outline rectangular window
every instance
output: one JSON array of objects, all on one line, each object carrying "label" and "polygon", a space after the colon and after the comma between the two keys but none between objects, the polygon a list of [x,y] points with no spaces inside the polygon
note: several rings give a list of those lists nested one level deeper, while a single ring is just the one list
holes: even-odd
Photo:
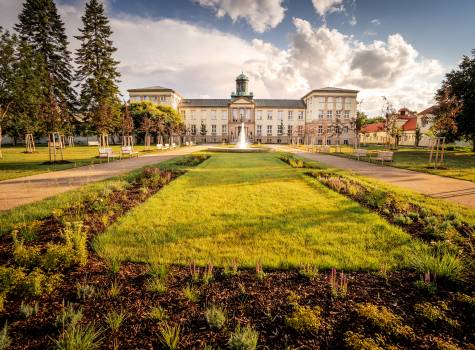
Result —
[{"label": "rectangular window", "polygon": [[319,110],[318,112],[319,114],[318,115],[319,119],[323,119],[324,115],[324,110]]},{"label": "rectangular window", "polygon": [[160,96],[160,100],[161,102],[165,102],[166,101],[166,97],[164,96]]},{"label": "rectangular window", "polygon": [[228,117],[228,113],[227,110],[223,110],[222,113],[222,119],[223,121],[227,121]]},{"label": "rectangular window", "polygon": [[303,111],[299,111],[298,114],[298,118],[299,120],[303,120]]},{"label": "rectangular window", "polygon": [[222,125],[222,134],[226,134],[227,132],[227,125]]},{"label": "rectangular window", "polygon": [[303,134],[304,129],[303,125],[299,125],[298,128],[298,134],[301,135]]},{"label": "rectangular window", "polygon": [[342,111],[339,109],[340,110],[336,110],[336,116],[337,118],[341,118],[342,114]]},{"label": "rectangular window", "polygon": [[262,120],[262,110],[258,110],[257,113],[257,120]]},{"label": "rectangular window", "polygon": [[322,125],[319,125],[318,128],[318,134],[322,134],[323,133],[323,129]]},{"label": "rectangular window", "polygon": [[344,134],[348,134],[348,126],[344,126],[346,127],[343,127],[343,132]]},{"label": "rectangular window", "polygon": [[191,118],[189,119],[194,120],[195,120],[195,111],[193,110],[191,110]]},{"label": "rectangular window", "polygon": [[345,110],[344,115],[345,118],[349,118],[350,116],[350,111],[349,110]]},{"label": "rectangular window", "polygon": [[327,110],[327,118],[330,119],[332,118],[332,110]]},{"label": "rectangular window", "polygon": [[281,124],[279,124],[278,127],[277,131],[278,129],[278,134],[281,135],[283,134],[283,125]]},{"label": "rectangular window", "polygon": [[345,98],[345,108],[346,110],[350,110],[352,105],[351,99],[349,98]]},{"label": "rectangular window", "polygon": [[293,126],[292,125],[288,125],[288,135],[291,136],[293,131]]},{"label": "rectangular window", "polygon": [[333,109],[334,105],[334,98],[332,97],[327,97],[327,109]]},{"label": "rectangular window", "polygon": [[216,129],[217,131],[216,124],[212,124],[211,126],[211,130],[212,134],[216,134]]},{"label": "rectangular window", "polygon": [[267,135],[272,135],[272,125],[268,125],[267,128]]},{"label": "rectangular window", "polygon": [[278,111],[278,120],[283,120],[283,111],[279,110],[281,111]]},{"label": "rectangular window", "polygon": [[145,101],[149,100],[148,99],[148,96],[144,96],[143,99]]},{"label": "rectangular window", "polygon": [[217,118],[216,114],[216,110],[212,110],[211,113],[211,120],[216,120],[216,116]]},{"label": "rectangular window", "polygon": [[343,142],[344,145],[348,145],[349,144],[348,139],[344,139]]},{"label": "rectangular window", "polygon": [[318,98],[319,104],[319,108],[323,110],[325,109],[325,99],[324,97],[320,97]]},{"label": "rectangular window", "polygon": [[327,139],[327,145],[331,145],[331,139]]},{"label": "rectangular window", "polygon": [[261,135],[262,133],[262,125],[257,125],[257,130],[256,128],[257,135]]},{"label": "rectangular window", "polygon": [[197,125],[193,124],[192,123],[190,131],[192,135],[196,135],[196,126]]},{"label": "rectangular window", "polygon": [[268,111],[267,114],[267,120],[272,120],[272,111]]},{"label": "rectangular window", "polygon": [[292,120],[293,118],[293,111],[289,110],[288,113],[288,120]]},{"label": "rectangular window", "polygon": [[232,110],[232,118],[233,122],[237,122],[238,120],[238,109],[234,108]]}]

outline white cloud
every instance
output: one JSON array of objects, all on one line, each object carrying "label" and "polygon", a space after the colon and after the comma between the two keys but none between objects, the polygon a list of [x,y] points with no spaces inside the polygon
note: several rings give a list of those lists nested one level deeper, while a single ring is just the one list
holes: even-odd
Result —
[{"label": "white cloud", "polygon": [[246,20],[256,32],[262,33],[269,29],[274,28],[283,20],[286,10],[282,5],[283,0],[241,0],[237,1],[229,0],[194,0],[200,5],[204,7],[209,7],[213,9],[218,17],[223,17],[227,14],[234,22],[242,18]]},{"label": "white cloud", "polygon": [[355,26],[357,24],[357,20],[355,16],[353,15],[350,20],[349,23],[351,26]]},{"label": "white cloud", "polygon": [[380,20],[376,18],[377,19],[372,19],[371,22],[371,24],[376,25],[376,26],[381,24]]},{"label": "white cloud", "polygon": [[317,13],[318,14],[323,17],[328,13],[344,11],[343,0],[312,0],[313,5]]},{"label": "white cloud", "polygon": [[[242,69],[250,78],[250,87],[257,98],[300,98],[311,89],[326,86],[353,88],[360,90],[359,99],[363,99],[362,109],[372,114],[379,113],[382,104],[381,96],[387,96],[397,106],[404,105],[412,109],[419,110],[429,105],[442,77],[442,67],[438,61],[423,56],[399,34],[390,35],[386,40],[375,40],[366,44],[327,26],[313,27],[308,21],[296,18],[292,21],[295,28],[289,37],[289,47],[282,49],[262,40],[244,40],[234,35],[177,20],[167,19],[156,20],[147,18],[113,14],[110,18],[113,31],[113,39],[117,49],[116,58],[121,62],[119,69],[122,74],[120,87],[124,96],[129,88],[158,85],[174,88],[187,97],[209,96],[213,98],[227,98],[234,89],[234,78]],[[79,45],[73,38],[81,24],[80,17],[83,11],[83,0],[73,5],[58,4],[58,7],[65,23],[72,50]],[[14,6],[9,15],[15,20],[19,8]],[[0,0],[1,10],[11,1]],[[0,19],[4,24],[4,13],[0,12]]]}]

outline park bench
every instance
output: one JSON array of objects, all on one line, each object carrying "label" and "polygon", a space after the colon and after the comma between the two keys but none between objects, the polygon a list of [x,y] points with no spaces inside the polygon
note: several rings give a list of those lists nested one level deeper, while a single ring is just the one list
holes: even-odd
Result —
[{"label": "park bench", "polygon": [[121,149],[121,159],[123,155],[128,155],[129,157],[136,156],[138,157],[140,152],[134,151],[132,146],[122,146]]},{"label": "park bench", "polygon": [[185,146],[190,146],[190,142],[185,142]]},{"label": "park bench", "polygon": [[170,147],[171,146],[167,143],[166,143],[163,148],[164,149],[169,149]]},{"label": "park bench", "polygon": [[171,148],[176,148],[176,144],[174,142],[171,144]]},{"label": "park bench", "polygon": [[330,146],[323,146],[320,148],[320,152],[323,152],[330,153]]},{"label": "park bench", "polygon": [[393,158],[394,152],[390,151],[378,151],[377,154],[377,156],[373,159],[377,162],[381,161],[381,165],[383,165],[385,161],[390,162],[394,161],[393,160]]},{"label": "park bench", "polygon": [[99,146],[99,142],[97,141],[87,141],[87,145],[90,146]]},{"label": "park bench", "polygon": [[108,147],[104,148],[99,148],[99,158],[107,158],[108,163],[110,159],[110,158],[114,158],[119,156],[118,155],[113,153],[113,152],[112,148],[107,148]]},{"label": "park bench", "polygon": [[190,141],[190,146],[193,146],[194,144],[194,142],[192,141]]},{"label": "park bench", "polygon": [[157,150],[162,150],[163,149],[163,145],[160,143],[158,144],[156,144],[156,146]]},{"label": "park bench", "polygon": [[354,156],[359,160],[360,157],[366,157],[367,155],[367,150],[365,149],[355,149],[353,152],[353,156]]}]

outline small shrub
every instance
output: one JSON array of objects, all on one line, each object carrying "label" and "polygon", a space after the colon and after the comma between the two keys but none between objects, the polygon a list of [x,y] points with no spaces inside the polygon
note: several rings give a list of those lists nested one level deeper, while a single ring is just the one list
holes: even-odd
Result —
[{"label": "small shrub", "polygon": [[40,303],[36,302],[32,305],[23,302],[22,300],[20,307],[20,313],[24,318],[28,318],[37,314],[39,309],[39,304]]},{"label": "small shrub", "polygon": [[109,297],[114,298],[118,297],[119,296],[121,291],[121,287],[120,283],[116,280],[114,280],[111,284],[111,285],[107,293]]},{"label": "small shrub", "polygon": [[180,332],[181,334],[181,328],[179,325],[171,326],[166,323],[163,323],[160,327],[159,329],[160,335],[159,339],[163,346],[164,345],[168,350],[173,350],[177,349],[181,341],[181,337]]},{"label": "small shrub", "polygon": [[159,322],[167,321],[169,317],[167,311],[163,308],[160,306],[156,306],[158,307],[153,307],[149,312],[147,317],[155,321],[161,321]]},{"label": "small shrub", "polygon": [[413,254],[411,260],[411,264],[414,269],[419,272],[424,273],[428,271],[437,275],[438,278],[444,278],[448,280],[456,281],[460,279],[463,271],[463,266],[460,260],[456,255],[441,249],[435,249],[435,251],[420,250]]},{"label": "small shrub", "polygon": [[76,286],[76,294],[78,299],[84,301],[88,299],[93,297],[95,295],[96,291],[94,286],[89,284],[82,284],[78,283]]},{"label": "small shrub", "polygon": [[417,313],[431,322],[435,324],[437,323],[444,322],[450,325],[455,328],[461,327],[457,320],[449,318],[446,314],[448,307],[446,303],[441,301],[436,304],[428,303],[430,302],[425,302],[414,305],[414,309]]},{"label": "small shrub", "polygon": [[8,334],[8,324],[6,323],[5,322],[4,326],[0,332],[0,350],[4,350],[8,348],[11,344],[12,342],[10,337]]},{"label": "small shrub", "polygon": [[411,327],[403,325],[401,317],[391,312],[390,310],[383,306],[379,307],[373,304],[369,303],[363,303],[357,305],[357,312],[359,316],[363,317],[371,322],[374,326],[395,336],[410,339],[414,338],[414,333]]},{"label": "small shrub", "polygon": [[475,311],[475,294],[472,296],[466,295],[468,294],[458,293],[457,296],[457,300],[462,303],[473,311]]},{"label": "small shrub", "polygon": [[438,350],[462,350],[461,348],[454,344],[450,342],[437,337],[434,337],[435,349]]},{"label": "small shrub", "polygon": [[256,350],[259,336],[259,333],[252,328],[248,326],[242,327],[238,325],[235,331],[231,333],[228,341],[228,345],[231,350]]},{"label": "small shrub", "polygon": [[239,274],[238,268],[238,264],[236,259],[235,258],[229,263],[231,264],[227,264],[224,266],[224,270],[223,272],[225,276],[235,276]]},{"label": "small shrub", "polygon": [[13,244],[13,258],[16,264],[23,267],[30,268],[37,267],[40,255],[40,247],[28,247],[24,245],[23,240],[17,238],[16,230],[12,232]]},{"label": "small shrub", "polygon": [[146,284],[146,289],[147,291],[161,294],[166,292],[167,288],[166,283],[162,280],[158,278],[150,278]]},{"label": "small shrub", "polygon": [[344,339],[346,347],[350,350],[383,350],[383,348],[379,346],[377,342],[371,338],[365,337],[364,335],[350,331],[349,331],[344,334]]},{"label": "small shrub", "polygon": [[42,222],[38,220],[34,220],[14,225],[14,232],[18,233],[21,237],[27,241],[32,241],[36,239],[38,230],[41,226]]},{"label": "small shrub", "polygon": [[69,304],[63,305],[63,309],[60,314],[57,315],[55,323],[56,327],[63,329],[67,329],[71,327],[74,328],[79,322],[83,318],[82,308],[75,309],[73,305],[68,303]]},{"label": "small shrub", "polygon": [[220,308],[216,306],[213,305],[206,309],[205,313],[205,317],[207,322],[210,327],[210,328],[219,330],[220,329],[225,325],[226,321],[226,315],[224,311]]},{"label": "small shrub", "polygon": [[65,226],[62,233],[67,245],[69,245],[73,247],[75,254],[75,262],[80,266],[85,266],[87,262],[88,255],[87,244],[87,233],[82,223],[80,222],[75,222],[70,224],[68,222]]},{"label": "small shrub", "polygon": [[22,282],[22,290],[27,294],[33,296],[40,296],[43,292],[50,293],[58,286],[62,279],[62,276],[58,274],[45,275],[39,268],[35,268],[32,272],[28,274]]},{"label": "small shrub", "polygon": [[111,258],[109,259],[108,260],[108,269],[110,274],[114,276],[115,276],[120,272],[121,266],[121,262],[119,259],[115,258]]},{"label": "small shrub", "polygon": [[200,294],[198,289],[190,285],[188,285],[183,289],[183,293],[185,297],[185,298],[192,302],[196,302],[199,300]]},{"label": "small shrub", "polygon": [[68,268],[74,264],[75,258],[75,253],[71,245],[63,244],[56,244],[48,243],[46,247],[46,251],[41,258],[41,263],[43,268],[49,271],[57,271],[61,269]]},{"label": "small shrub", "polygon": [[412,219],[408,216],[406,216],[402,214],[397,214],[399,215],[394,216],[393,220],[396,224],[401,225],[410,225],[413,223]]},{"label": "small shrub", "polygon": [[209,284],[214,278],[213,270],[213,266],[212,264],[208,264],[203,273],[202,280],[203,284]]},{"label": "small shrub", "polygon": [[57,350],[69,350],[73,349],[78,350],[91,350],[100,349],[102,340],[100,337],[101,333],[95,329],[94,325],[76,325],[71,327],[70,327],[63,332],[58,340],[55,341],[55,345]]},{"label": "small shrub", "polygon": [[199,282],[200,277],[199,270],[197,267],[195,262],[194,261],[190,264],[189,268],[191,280],[194,284],[195,283]]},{"label": "small shrub", "polygon": [[339,278],[337,277],[337,273],[335,268],[332,268],[329,277],[329,283],[331,290],[332,296],[336,298],[342,298],[346,297],[348,289],[348,280],[344,273],[340,271]]},{"label": "small shrub", "polygon": [[421,280],[416,281],[416,286],[420,289],[424,290],[429,294],[433,295],[437,291],[436,276],[435,274],[431,274],[430,272],[425,272]]},{"label": "small shrub", "polygon": [[299,305],[299,298],[296,294],[292,293],[289,296],[289,300],[292,306],[293,311],[291,315],[285,318],[286,325],[300,333],[317,333],[320,327],[322,322],[320,316],[322,309],[319,307],[315,307],[305,306]]},{"label": "small shrub", "polygon": [[318,275],[318,267],[313,265],[308,264],[304,264],[299,270],[299,275],[309,280],[311,280],[315,279]]},{"label": "small shrub", "polygon": [[167,266],[163,264],[149,264],[148,267],[148,274],[153,277],[158,278],[162,280],[165,280],[167,276],[168,272]]},{"label": "small shrub", "polygon": [[117,332],[126,317],[125,313],[121,311],[120,313],[119,313],[114,310],[108,314],[107,315],[105,321],[109,328],[113,333]]},{"label": "small shrub", "polygon": [[256,276],[258,280],[263,280],[266,276],[265,272],[264,271],[260,262],[258,261],[256,264],[255,273],[256,271]]},{"label": "small shrub", "polygon": [[16,268],[12,267],[0,266],[0,290],[5,294],[12,290],[21,285],[26,277],[26,273],[24,272],[23,268]]}]

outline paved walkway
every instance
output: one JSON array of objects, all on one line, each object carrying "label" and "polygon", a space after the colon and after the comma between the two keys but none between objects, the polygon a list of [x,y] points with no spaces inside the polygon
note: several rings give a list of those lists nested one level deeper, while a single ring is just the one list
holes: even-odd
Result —
[{"label": "paved walkway", "polygon": [[351,170],[356,173],[381,180],[408,189],[421,193],[434,198],[438,198],[447,200],[470,208],[475,209],[475,183],[468,181],[456,179],[387,166],[382,166],[369,163],[321,153],[312,153],[284,146],[277,146],[276,149],[294,153],[299,156],[318,161],[322,163],[333,167]]},{"label": "paved walkway", "polygon": [[98,164],[59,171],[45,173],[3,181],[0,181],[0,211],[11,209],[15,207],[44,199],[79,187],[91,182],[98,181],[126,173],[149,164],[156,164],[175,157],[191,153],[203,149],[203,146],[196,146],[192,147],[185,147],[159,153],[151,154],[133,158]]}]

